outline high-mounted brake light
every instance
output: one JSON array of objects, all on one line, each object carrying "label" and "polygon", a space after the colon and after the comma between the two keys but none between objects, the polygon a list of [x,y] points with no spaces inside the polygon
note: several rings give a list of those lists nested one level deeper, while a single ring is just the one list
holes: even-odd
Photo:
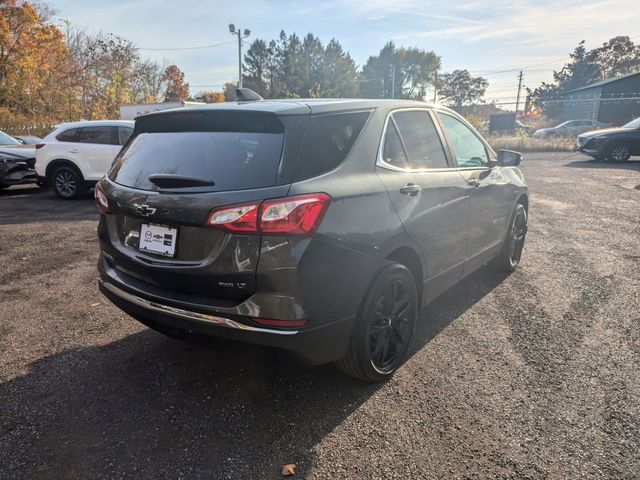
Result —
[{"label": "high-mounted brake light", "polygon": [[110,213],[109,205],[108,200],[106,194],[101,186],[97,183],[94,189],[94,197],[96,205],[100,212],[104,214]]},{"label": "high-mounted brake light", "polygon": [[236,233],[271,235],[286,235],[303,236],[312,234],[317,228],[330,201],[330,197],[324,193],[287,197],[278,199],[266,200],[260,203],[245,204],[214,209],[209,213],[206,224],[211,227],[219,228]]}]

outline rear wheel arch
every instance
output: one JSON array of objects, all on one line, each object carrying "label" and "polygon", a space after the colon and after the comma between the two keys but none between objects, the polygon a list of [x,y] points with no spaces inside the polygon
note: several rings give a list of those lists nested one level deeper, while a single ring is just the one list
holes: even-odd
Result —
[{"label": "rear wheel arch", "polygon": [[527,212],[528,212],[529,206],[529,200],[527,195],[525,194],[523,194],[518,198],[517,203],[522,204]]},{"label": "rear wheel arch", "polygon": [[397,248],[387,255],[386,260],[398,263],[406,267],[411,273],[416,284],[416,289],[418,296],[418,302],[419,308],[422,304],[424,275],[423,271],[422,260],[416,251],[409,247],[404,246]]},{"label": "rear wheel arch", "polygon": [[56,169],[62,166],[66,166],[74,169],[80,176],[82,180],[84,180],[84,176],[82,172],[78,166],[73,162],[69,160],[63,159],[55,159],[50,162],[47,166],[45,172],[45,176],[48,182],[51,183],[52,178],[51,178]]}]

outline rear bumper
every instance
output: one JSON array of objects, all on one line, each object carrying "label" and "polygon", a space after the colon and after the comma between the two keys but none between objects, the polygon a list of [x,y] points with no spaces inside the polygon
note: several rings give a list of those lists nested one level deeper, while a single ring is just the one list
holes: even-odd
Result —
[{"label": "rear bumper", "polygon": [[99,288],[108,299],[125,312],[147,326],[162,332],[172,331],[178,334],[192,334],[224,338],[282,349],[290,352],[307,364],[321,364],[334,361],[344,356],[350,337],[353,324],[353,318],[327,323],[319,323],[311,319],[305,327],[298,329],[272,329],[251,325],[251,320],[247,317],[226,312],[213,310],[203,313],[201,305],[190,308],[186,305],[169,305],[161,299],[134,290],[121,282],[122,278],[109,275],[109,268],[101,257],[99,267],[100,273]]}]

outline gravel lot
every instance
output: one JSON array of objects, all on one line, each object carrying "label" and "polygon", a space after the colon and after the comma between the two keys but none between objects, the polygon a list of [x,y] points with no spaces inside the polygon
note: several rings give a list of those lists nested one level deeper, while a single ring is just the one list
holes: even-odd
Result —
[{"label": "gravel lot", "polygon": [[309,369],[293,365],[271,350],[228,342],[215,342],[210,350],[194,348],[146,329],[108,303],[98,292],[96,281],[96,213],[92,200],[61,202],[50,193],[31,189],[10,190],[0,197],[0,478],[279,478],[283,463],[297,463],[297,478],[414,478],[473,477],[526,478],[639,478],[640,469],[640,160],[621,165],[599,164],[574,154],[527,154],[522,165],[531,189],[530,227],[521,270],[506,278],[482,269],[423,311],[413,355],[391,381],[379,386],[364,385],[344,377],[331,366]]}]

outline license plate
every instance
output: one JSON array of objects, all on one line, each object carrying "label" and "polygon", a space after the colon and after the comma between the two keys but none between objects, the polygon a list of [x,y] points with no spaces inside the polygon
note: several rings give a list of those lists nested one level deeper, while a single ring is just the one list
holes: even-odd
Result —
[{"label": "license plate", "polygon": [[139,251],[148,252],[168,257],[174,257],[176,252],[176,248],[178,229],[162,225],[152,224],[142,224],[140,228],[140,232]]}]

